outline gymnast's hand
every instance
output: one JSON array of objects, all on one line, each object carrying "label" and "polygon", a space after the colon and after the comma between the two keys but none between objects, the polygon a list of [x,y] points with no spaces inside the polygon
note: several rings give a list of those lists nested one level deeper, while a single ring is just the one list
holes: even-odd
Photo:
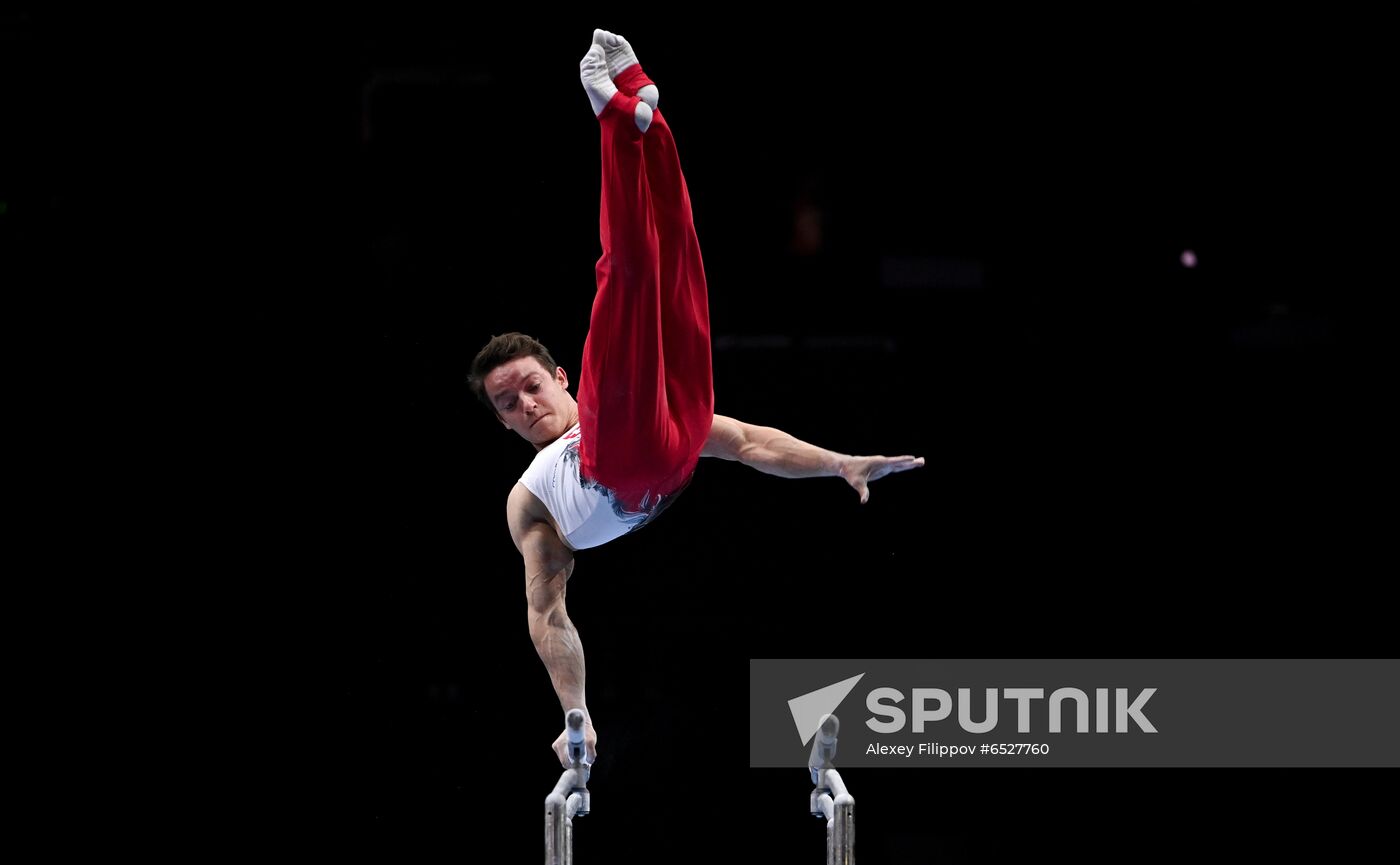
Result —
[{"label": "gymnast's hand", "polygon": [[[596,759],[596,750],[597,736],[591,721],[585,720],[584,725],[585,764],[592,765]],[[569,752],[568,726],[553,743],[553,749],[560,761],[563,768],[570,768],[572,764]]]},{"label": "gymnast's hand", "polygon": [[897,457],[877,456],[854,456],[844,458],[839,474],[859,493],[861,504],[867,503],[869,497],[868,484],[887,475],[924,466],[925,458],[906,455]]}]

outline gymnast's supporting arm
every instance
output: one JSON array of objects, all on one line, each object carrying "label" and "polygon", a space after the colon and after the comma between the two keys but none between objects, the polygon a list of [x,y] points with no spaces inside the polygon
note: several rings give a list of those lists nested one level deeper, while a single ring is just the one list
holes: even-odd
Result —
[{"label": "gymnast's supporting arm", "polygon": [[748,424],[716,413],[702,455],[740,462],[763,472],[785,478],[840,476],[858,492],[863,504],[869,499],[868,483],[886,475],[924,466],[923,457],[852,456],[837,453],[804,442],[780,430]]},{"label": "gymnast's supporting arm", "polygon": [[[579,708],[585,712],[585,762],[591,765],[596,758],[596,734],[586,707],[584,653],[578,633],[568,616],[565,604],[566,584],[574,568],[573,552],[560,540],[551,524],[529,517],[514,491],[508,503],[508,515],[512,536],[524,560],[529,631],[536,649],[549,674],[563,711]],[[552,745],[563,767],[572,765],[568,747],[568,729],[564,730]]]}]

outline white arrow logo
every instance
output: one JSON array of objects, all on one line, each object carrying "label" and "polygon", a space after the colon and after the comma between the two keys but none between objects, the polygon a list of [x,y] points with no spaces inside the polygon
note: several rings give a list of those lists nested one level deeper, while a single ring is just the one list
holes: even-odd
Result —
[{"label": "white arrow logo", "polygon": [[788,704],[798,731],[804,745],[811,740],[819,728],[822,717],[833,712],[865,674],[864,673],[789,700]]}]

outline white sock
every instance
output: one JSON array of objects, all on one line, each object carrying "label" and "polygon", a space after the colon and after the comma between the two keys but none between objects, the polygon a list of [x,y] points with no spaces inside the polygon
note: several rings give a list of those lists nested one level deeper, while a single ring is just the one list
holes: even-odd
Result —
[{"label": "white sock", "polygon": [[618,90],[609,75],[605,52],[601,45],[594,43],[580,61],[580,77],[596,116],[600,114]]},{"label": "white sock", "polygon": [[593,35],[593,42],[604,49],[607,61],[609,75],[614,78],[627,68],[638,63],[636,56],[627,40],[616,34],[596,28]]},{"label": "white sock", "polygon": [[[638,63],[635,53],[627,40],[619,35],[596,28],[593,36],[594,44],[599,45],[603,48],[606,56],[609,75],[614,78],[629,67]],[[639,89],[637,95],[654,110],[659,100],[659,91],[654,84],[645,86]]]}]

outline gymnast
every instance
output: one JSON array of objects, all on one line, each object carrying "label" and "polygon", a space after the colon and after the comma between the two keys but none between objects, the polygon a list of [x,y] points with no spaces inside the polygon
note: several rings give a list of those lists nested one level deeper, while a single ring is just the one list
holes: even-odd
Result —
[{"label": "gymnast", "polygon": [[[840,477],[868,502],[870,481],[925,465],[923,457],[851,456],[825,450],[773,428],[753,425],[714,413],[706,280],[687,189],[670,128],[658,107],[659,89],[643,71],[629,43],[619,35],[595,29],[592,44],[580,63],[581,79],[601,130],[602,180],[600,231],[602,254],[595,267],[597,289],[584,348],[577,400],[568,392],[569,377],[540,342],[520,332],[494,336],[474,358],[467,382],[500,423],[532,444],[538,453],[507,498],[509,533],[524,560],[530,634],[565,712],[576,707],[585,712],[585,764],[596,761],[597,737],[585,700],[585,660],[579,636],[565,609],[565,588],[574,568],[574,552],[603,544],[649,523],[687,486],[701,456],[732,460],[782,478]],[[566,728],[552,746],[562,765],[570,767]]]}]

